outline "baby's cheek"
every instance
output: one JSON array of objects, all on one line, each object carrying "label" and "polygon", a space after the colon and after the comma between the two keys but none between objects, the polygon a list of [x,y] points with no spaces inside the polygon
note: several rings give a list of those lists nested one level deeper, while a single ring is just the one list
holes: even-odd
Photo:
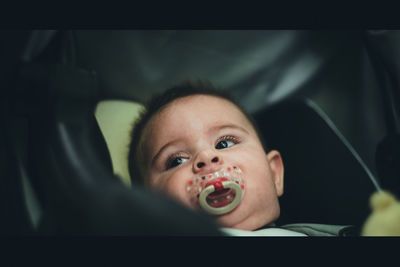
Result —
[{"label": "baby's cheek", "polygon": [[167,192],[168,191],[169,177],[164,176],[160,175],[159,176],[155,175],[150,177],[150,185],[151,189],[158,191]]},{"label": "baby's cheek", "polygon": [[150,176],[149,179],[149,186],[153,189],[158,189],[162,187],[162,182],[161,184],[162,180],[159,178],[154,176]]},{"label": "baby's cheek", "polygon": [[172,196],[181,201],[184,201],[185,197],[185,192],[184,188],[185,188],[184,182],[181,181],[181,179],[177,179],[171,178],[163,185],[162,190],[163,190],[168,194]]},{"label": "baby's cheek", "polygon": [[271,194],[272,190],[274,190],[274,184],[272,180],[272,176],[271,171],[268,167],[264,165],[259,165],[261,166],[258,166],[256,171],[253,172],[254,177],[251,177],[251,181],[253,188],[257,193],[264,194]]}]

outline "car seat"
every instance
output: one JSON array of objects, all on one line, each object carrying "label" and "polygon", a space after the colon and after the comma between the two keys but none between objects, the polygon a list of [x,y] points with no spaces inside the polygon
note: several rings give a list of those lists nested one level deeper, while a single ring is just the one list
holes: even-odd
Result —
[{"label": "car seat", "polygon": [[[341,49],[351,47],[350,52],[358,51],[364,40],[361,32],[259,31],[148,31],[33,31],[14,34],[17,45],[7,63],[11,70],[2,65],[4,84],[9,93],[3,107],[2,120],[7,127],[2,146],[6,148],[2,155],[3,184],[13,184],[3,196],[2,209],[7,215],[4,232],[17,220],[21,226],[14,229],[16,233],[63,234],[185,234],[218,235],[217,226],[206,217],[192,213],[165,197],[147,192],[140,188],[127,188],[114,173],[109,151],[94,115],[95,106],[102,100],[113,99],[127,100],[143,103],[152,95],[186,78],[203,78],[228,88],[246,109],[254,115],[272,148],[282,150],[286,170],[285,193],[281,200],[282,209],[280,223],[307,222],[360,225],[368,213],[367,199],[374,190],[380,190],[379,182],[370,164],[365,164],[354,148],[335,127],[333,122],[312,99],[320,90],[319,86],[331,69],[327,68]],[[14,214],[15,210],[6,208],[9,201],[13,201],[15,207],[25,207]]]}]

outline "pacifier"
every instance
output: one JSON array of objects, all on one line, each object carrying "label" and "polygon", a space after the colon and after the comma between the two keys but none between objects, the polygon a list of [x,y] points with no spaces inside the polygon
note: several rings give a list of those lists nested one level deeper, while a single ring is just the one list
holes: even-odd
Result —
[{"label": "pacifier", "polygon": [[242,199],[244,194],[245,188],[241,169],[235,166],[228,166],[216,172],[205,175],[197,176],[193,177],[188,183],[186,189],[190,196],[190,200],[194,205],[199,206],[208,213],[215,215],[219,215],[227,213],[236,208]]}]

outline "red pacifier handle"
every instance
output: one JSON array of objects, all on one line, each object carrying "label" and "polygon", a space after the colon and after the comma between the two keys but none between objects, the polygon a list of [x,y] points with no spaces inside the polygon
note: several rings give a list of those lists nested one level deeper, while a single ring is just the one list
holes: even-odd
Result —
[{"label": "red pacifier handle", "polygon": [[228,179],[224,177],[219,177],[221,178],[216,178],[206,183],[207,184],[203,187],[207,188],[209,186],[214,186],[215,190],[215,191],[219,191],[223,189],[223,187],[222,182],[224,181],[228,181]]}]

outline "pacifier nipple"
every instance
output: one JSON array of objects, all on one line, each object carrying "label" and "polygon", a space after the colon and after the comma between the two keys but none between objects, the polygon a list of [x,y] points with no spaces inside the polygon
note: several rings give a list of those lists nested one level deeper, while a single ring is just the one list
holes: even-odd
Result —
[{"label": "pacifier nipple", "polygon": [[244,185],[240,168],[234,166],[224,168],[220,171],[202,176],[197,176],[190,180],[186,188],[190,196],[192,203],[199,206],[204,210],[210,214],[219,215],[227,213],[231,211],[239,205],[244,193]]}]

